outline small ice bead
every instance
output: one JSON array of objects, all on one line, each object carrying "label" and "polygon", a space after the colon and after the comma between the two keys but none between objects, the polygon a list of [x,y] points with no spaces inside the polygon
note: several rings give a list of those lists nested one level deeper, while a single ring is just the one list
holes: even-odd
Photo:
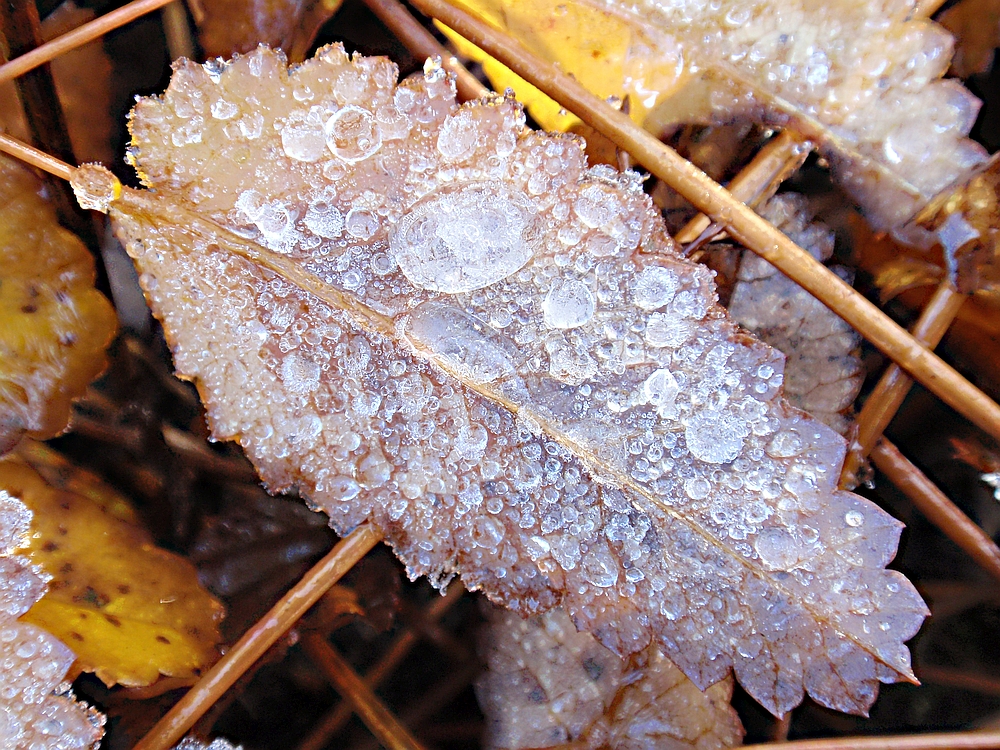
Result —
[{"label": "small ice bead", "polygon": [[98,164],[85,164],[74,170],[70,179],[70,183],[79,204],[83,208],[107,213],[111,204],[121,196],[122,187],[120,182],[109,170]]},{"label": "small ice bead", "polygon": [[544,322],[549,328],[570,329],[584,325],[593,318],[596,305],[594,297],[587,285],[576,279],[556,279],[542,304]]}]

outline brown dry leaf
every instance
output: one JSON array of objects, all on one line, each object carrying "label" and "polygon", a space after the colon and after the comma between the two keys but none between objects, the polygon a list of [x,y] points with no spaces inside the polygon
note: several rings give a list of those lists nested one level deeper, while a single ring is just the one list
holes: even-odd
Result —
[{"label": "brown dry leaf", "polygon": [[991,67],[994,57],[995,49],[1000,46],[1000,4],[995,0],[962,0],[941,13],[936,20],[954,35],[957,41],[954,55],[951,61],[951,73],[960,78],[967,78],[973,74],[986,72]]},{"label": "brown dry leaf", "polygon": [[899,255],[879,265],[873,279],[874,284],[878,288],[880,300],[884,303],[904,292],[915,288],[938,285],[944,276],[944,270],[938,265],[925,260],[908,255]]},{"label": "brown dry leaf", "polygon": [[960,291],[967,293],[980,290],[990,297],[1000,292],[1000,203],[997,192],[1000,181],[1000,155],[995,155],[963,183],[944,192],[924,208],[916,220],[922,226],[934,232],[943,249],[949,277],[958,280],[957,286]]},{"label": "brown dry leaf", "polygon": [[783,356],[740,330],[716,303],[710,271],[683,259],[635,175],[586,165],[581,142],[570,137],[525,131],[517,102],[503,97],[456,106],[453,83],[437,65],[396,87],[397,69],[385,59],[351,58],[338,46],[289,71],[282,56],[263,49],[224,65],[180,62],[164,97],[140,101],[133,114],[131,157],[151,191],[129,191],[98,167],[81,167],[72,181],[82,204],[109,210],[172,344],[178,371],[198,383],[215,438],[239,440],[272,491],[295,489],[327,513],[340,534],[371,518],[415,576],[425,574],[440,585],[459,572],[467,585],[528,616],[562,605],[580,625],[623,656],[643,650],[652,640],[702,689],[734,672],[745,688],[770,710],[781,715],[808,694],[827,706],[863,713],[874,699],[878,682],[913,679],[905,642],[919,627],[927,608],[901,573],[883,570],[895,552],[901,525],[868,501],[835,488],[846,447],[839,435],[781,400]]},{"label": "brown dry leaf", "polygon": [[104,716],[75,699],[65,678],[74,661],[73,651],[51,634],[19,618],[44,595],[50,576],[14,550],[23,546],[29,538],[32,513],[18,498],[0,488],[0,660],[3,664],[0,674],[0,746],[8,750],[31,750],[56,747],[66,750],[83,750],[95,747],[103,734]]},{"label": "brown dry leaf", "polygon": [[[789,403],[809,413],[842,434],[851,426],[849,412],[864,382],[864,371],[860,356],[860,336],[835,313],[759,256],[746,252],[743,256],[729,306],[729,315],[757,336],[786,355],[784,394]],[[760,214],[820,261],[827,261],[834,254],[834,231],[815,221],[804,196],[784,194],[769,200]],[[836,272],[846,277],[846,269],[836,268]]]},{"label": "brown dry leaf", "polygon": [[487,719],[486,747],[508,750],[551,747],[570,743],[580,750],[607,748],[614,750],[683,750],[693,748],[705,750],[738,746],[744,733],[737,714],[728,703],[732,693],[732,679],[721,681],[702,693],[653,645],[623,660],[601,645],[590,634],[578,632],[569,616],[559,609],[525,620],[500,608],[490,608],[488,623],[482,637],[482,652],[488,669],[476,683],[476,693]]},{"label": "brown dry leaf", "polygon": [[[870,221],[881,230],[898,227],[910,220],[925,203],[985,159],[984,149],[966,137],[978,113],[979,101],[958,82],[940,78],[947,71],[953,40],[939,25],[914,17],[912,1],[897,0],[887,3],[811,3],[804,0],[729,0],[719,3],[637,1],[629,4],[583,0],[570,4],[557,0],[464,0],[473,12],[526,43],[529,48],[563,67],[601,96],[626,93],[626,86],[641,89],[646,127],[657,135],[690,122],[727,122],[738,117],[752,117],[799,131],[820,145],[842,187],[863,206]],[[616,71],[623,66],[640,72],[600,77],[592,84],[584,68],[591,65],[591,36],[583,33],[578,40],[560,32],[567,19],[599,13],[609,18],[601,51],[604,68]],[[494,85],[508,85],[502,77]]]},{"label": "brown dry leaf", "polygon": [[227,57],[235,53],[249,52],[262,43],[282,48],[293,63],[304,59],[318,31],[339,9],[344,0],[212,0],[203,4],[199,20],[199,39],[207,57],[223,56]]},{"label": "brown dry leaf", "polygon": [[[34,514],[31,538],[23,553],[51,577],[50,591],[21,618],[47,630],[73,646],[79,669],[94,673],[108,685],[145,686],[155,681],[160,674],[184,678],[193,677],[217,658],[218,623],[222,615],[221,606],[199,586],[193,566],[180,558],[155,546],[148,534],[137,524],[125,500],[91,474],[72,467],[40,443],[24,442],[13,455],[0,462],[0,489],[21,499]],[[60,478],[51,485],[41,473]]]},{"label": "brown dry leaf", "polygon": [[[111,148],[113,123],[111,112],[111,91],[112,65],[99,39],[60,55],[50,63],[53,80],[66,120],[66,126],[77,161],[111,162],[115,156]],[[48,41],[93,19],[94,11],[88,8],[80,8],[71,0],[66,0],[43,20],[41,30],[43,40]],[[11,82],[0,84],[0,125],[20,140],[30,140],[28,127],[25,121],[15,85]]]},{"label": "brown dry leaf", "polygon": [[38,438],[50,438],[64,430],[69,419],[72,399],[82,395],[89,382],[106,366],[105,349],[115,332],[115,315],[108,301],[94,289],[94,260],[81,241],[58,224],[54,208],[41,196],[42,184],[32,172],[6,157],[0,157],[0,454],[11,448],[25,434]]}]

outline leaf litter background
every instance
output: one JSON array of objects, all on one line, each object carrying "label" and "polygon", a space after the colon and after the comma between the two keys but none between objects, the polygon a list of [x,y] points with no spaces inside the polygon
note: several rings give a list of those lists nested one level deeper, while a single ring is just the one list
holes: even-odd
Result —
[{"label": "leaf litter background", "polygon": [[[202,571],[206,584],[230,606],[230,617],[223,625],[231,640],[268,606],[269,601],[329,545],[332,536],[297,504],[267,497],[256,486],[246,464],[230,446],[205,447],[198,405],[191,392],[170,378],[162,347],[148,321],[136,314],[129,321],[139,335],[118,340],[109,372],[81,404],[73,432],[54,444],[80,462],[94,467],[137,500],[159,543],[190,555]],[[795,712],[790,736],[968,726],[969,722],[989,722],[998,707],[997,686],[989,680],[998,655],[989,652],[997,617],[987,578],[881,480],[870,495],[908,525],[897,565],[912,578],[932,604],[935,616],[911,644],[917,666],[929,666],[924,687],[886,686],[866,723],[807,705]],[[471,638],[482,616],[467,596],[457,603],[440,626],[421,624],[420,612],[437,598],[426,585],[405,583],[388,555],[377,553],[312,618],[319,633],[334,630],[334,642],[361,671],[389,638],[409,621],[425,638],[383,693],[401,717],[422,708],[423,719],[409,724],[426,741],[444,746],[474,745],[482,724],[467,684],[477,669]],[[319,724],[333,693],[298,648],[276,654],[213,715],[216,731],[251,747],[294,746]],[[977,473],[954,461],[942,425],[952,426],[957,437],[977,443],[977,435],[917,389],[890,430],[891,437],[991,534],[1000,520],[990,489],[979,482]],[[147,19],[107,39],[115,70],[149,77],[123,85],[113,77],[115,97],[124,104],[132,91],[162,91],[166,58],[155,19]],[[104,746],[123,748],[139,737],[167,696],[135,703],[120,690],[108,693],[90,678],[81,679],[76,691],[111,709],[112,725]],[[340,40],[368,54],[391,54],[406,74],[417,65],[362,8],[348,4],[322,32],[319,41]],[[824,183],[823,172],[812,163],[796,178],[796,189],[816,197],[839,231],[838,257],[850,261],[851,243],[860,237]],[[765,738],[772,727],[756,707],[736,694],[750,740]],[[909,321],[919,304],[919,288],[889,304],[899,320]],[[957,336],[944,346],[958,364],[975,368],[968,342]],[[353,724],[331,746],[367,743],[363,729]],[[979,129],[988,148],[994,151],[988,118],[993,101],[988,97]],[[866,259],[858,282],[871,285],[873,261]],[[134,49],[143,49],[142,66],[128,65]],[[995,83],[988,75],[978,80],[981,96]],[[869,372],[879,372],[877,357],[866,350]],[[983,387],[994,385],[980,366]],[[340,628],[351,613],[366,613]],[[112,271],[112,283],[128,283]],[[420,705],[435,696],[440,705]],[[116,170],[126,180],[129,169]]]}]

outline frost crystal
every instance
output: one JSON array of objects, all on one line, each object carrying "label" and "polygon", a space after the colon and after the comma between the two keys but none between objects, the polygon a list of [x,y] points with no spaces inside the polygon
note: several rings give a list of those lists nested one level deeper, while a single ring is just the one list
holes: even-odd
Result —
[{"label": "frost crystal", "polygon": [[[466,584],[527,616],[561,606],[584,628],[621,656],[641,651],[652,642],[702,689],[734,672],[749,692],[778,715],[800,702],[805,691],[827,706],[863,713],[874,699],[878,682],[912,678],[905,640],[917,630],[927,609],[905,577],[884,567],[894,554],[901,526],[877,507],[836,487],[846,446],[838,434],[782,401],[783,356],[739,330],[718,305],[710,271],[682,259],[637,179],[587,167],[578,139],[524,131],[520,106],[502,97],[456,107],[452,82],[436,67],[397,86],[394,65],[330,47],[291,71],[279,55],[263,49],[212,70],[180,63],[163,98],[140,100],[132,116],[133,158],[154,192],[126,191],[110,210],[172,343],[179,372],[198,381],[215,437],[239,439],[272,490],[299,489],[343,534],[367,518],[378,526],[414,575],[442,582],[458,572]],[[345,141],[312,163],[285,154],[280,129],[314,107],[336,112],[355,106],[353,133],[375,134],[389,118],[402,136],[358,152]],[[347,217],[363,212],[373,225],[330,238],[314,232],[304,219],[318,203]],[[287,217],[280,244],[260,220],[261,205],[281,206]],[[201,138],[172,146],[169,134],[197,119]],[[218,99],[240,103],[230,121],[208,116]],[[256,136],[233,125],[250,118],[261,121]],[[307,106],[292,95],[306,86],[315,94]],[[260,195],[240,208],[248,184]],[[847,522],[850,510],[863,514],[862,525]]]},{"label": "frost crystal", "polygon": [[45,630],[16,620],[44,595],[50,577],[13,551],[24,543],[30,524],[32,514],[20,500],[0,489],[0,661],[4,665],[0,672],[0,747],[16,750],[33,750],[40,748],[59,750],[81,750],[94,747],[102,736],[103,716],[74,699],[64,678],[75,658],[71,650]]}]

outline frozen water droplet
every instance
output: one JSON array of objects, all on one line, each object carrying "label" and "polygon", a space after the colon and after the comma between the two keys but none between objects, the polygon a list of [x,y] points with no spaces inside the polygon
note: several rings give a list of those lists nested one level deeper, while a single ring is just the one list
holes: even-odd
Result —
[{"label": "frozen water droplet", "polygon": [[658,347],[668,347],[677,348],[686,342],[691,336],[694,330],[693,325],[690,321],[667,313],[653,313],[648,319],[643,339],[651,346]]},{"label": "frozen water droplet", "polygon": [[754,542],[754,547],[763,563],[771,569],[776,570],[788,570],[797,560],[799,555],[794,538],[787,530],[780,528],[769,528],[760,533]]},{"label": "frozen water droplet", "polygon": [[239,109],[237,105],[224,99],[220,99],[212,103],[210,111],[214,119],[225,120],[230,119],[238,113]]},{"label": "frozen water droplet", "polygon": [[855,510],[851,510],[845,513],[844,519],[846,524],[851,527],[860,527],[864,522],[864,515],[859,511]]},{"label": "frozen water droplet", "polygon": [[693,477],[686,480],[684,484],[685,493],[693,500],[701,500],[707,498],[711,491],[711,485],[709,481],[703,477]]},{"label": "frozen water droplet", "polygon": [[777,433],[772,439],[766,448],[766,452],[771,456],[777,458],[789,458],[800,454],[804,447],[803,439],[799,433],[793,429],[786,429]]},{"label": "frozen water droplet", "polygon": [[262,134],[264,121],[262,115],[256,111],[246,115],[239,120],[237,124],[240,131],[243,136],[248,139],[253,140],[257,138]]},{"label": "frozen water droplet", "polygon": [[690,417],[685,432],[685,438],[692,455],[701,460],[711,463],[727,463],[735,459],[743,448],[745,439],[749,433],[749,429],[743,421],[727,410],[704,409]]},{"label": "frozen water droplet", "polygon": [[304,221],[307,228],[317,236],[329,239],[334,239],[340,236],[344,227],[344,218],[342,212],[335,206],[324,201],[319,201],[309,206]]},{"label": "frozen water droplet", "polygon": [[549,355],[549,374],[558,380],[571,385],[579,385],[594,376],[597,371],[597,363],[587,350],[578,342],[565,341],[562,337],[551,339],[545,343],[545,348]]},{"label": "frozen water droplet", "polygon": [[581,190],[578,198],[574,204],[574,212],[587,227],[594,228],[605,227],[622,212],[622,208],[617,197],[598,185],[588,185]]},{"label": "frozen water droplet", "polygon": [[641,390],[644,401],[655,407],[661,417],[673,417],[676,413],[675,401],[680,389],[675,377],[667,368],[656,369],[644,382]]},{"label": "frozen water droplet", "polygon": [[379,125],[371,112],[355,105],[348,105],[336,112],[325,124],[326,143],[333,154],[349,163],[355,163],[371,157],[381,148],[382,138]]},{"label": "frozen water droplet", "polygon": [[544,323],[551,328],[568,329],[582,326],[591,320],[595,311],[595,300],[588,286],[577,279],[556,279],[542,304]]},{"label": "frozen water droplet", "polygon": [[284,358],[281,367],[281,377],[286,388],[295,393],[309,393],[316,390],[319,383],[321,371],[318,364],[295,353],[291,353]]},{"label": "frozen water droplet", "polygon": [[470,157],[476,150],[479,134],[476,120],[472,112],[467,109],[461,109],[457,112],[448,116],[442,124],[437,141],[437,149],[447,161],[459,161]]},{"label": "frozen water droplet", "polygon": [[679,279],[676,273],[668,268],[657,266],[652,266],[644,269],[637,275],[632,285],[632,298],[641,309],[652,311],[664,306],[672,301],[679,285]]},{"label": "frozen water droplet", "polygon": [[515,345],[499,332],[480,320],[462,310],[435,302],[426,302],[414,309],[409,315],[403,335],[419,349],[427,350],[438,361],[451,370],[478,383],[487,383],[514,375],[517,352]]},{"label": "frozen water droplet", "polygon": [[405,276],[419,288],[456,294],[486,287],[509,276],[525,265],[533,255],[538,233],[536,226],[537,212],[531,201],[521,193],[513,192],[500,183],[465,183],[440,189],[423,198],[394,228],[390,236],[390,251]]},{"label": "frozen water droplet", "polygon": [[377,231],[379,227],[379,222],[377,217],[372,212],[362,209],[352,209],[348,214],[346,218],[346,227],[349,234],[359,239],[366,240],[370,239]]},{"label": "frozen water droplet", "polygon": [[601,588],[607,588],[612,586],[617,582],[619,573],[619,566],[607,547],[601,543],[593,547],[581,560],[581,571],[585,580],[594,585]]},{"label": "frozen water droplet", "polygon": [[318,161],[325,153],[326,145],[326,135],[322,126],[316,122],[298,122],[286,124],[281,130],[280,134],[283,151],[289,158],[299,161],[310,163]]}]

